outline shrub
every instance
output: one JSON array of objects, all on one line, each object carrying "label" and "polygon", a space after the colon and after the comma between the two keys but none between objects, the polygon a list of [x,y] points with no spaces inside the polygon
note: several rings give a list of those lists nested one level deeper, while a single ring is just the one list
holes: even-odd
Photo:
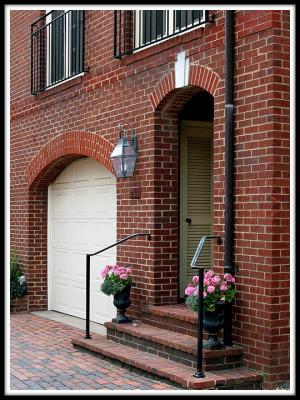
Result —
[{"label": "shrub", "polygon": [[17,257],[16,255],[12,253],[10,259],[10,298],[11,300],[15,298],[21,298],[27,294],[27,286],[25,277],[23,273]]}]

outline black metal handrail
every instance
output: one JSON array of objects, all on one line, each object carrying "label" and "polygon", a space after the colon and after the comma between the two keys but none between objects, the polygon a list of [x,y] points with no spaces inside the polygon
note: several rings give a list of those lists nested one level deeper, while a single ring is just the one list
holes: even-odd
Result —
[{"label": "black metal handrail", "polygon": [[85,29],[84,24],[85,20],[84,16],[85,10],[69,10],[64,12],[63,10],[52,10],[41,17],[31,25],[31,94],[36,94],[55,85],[86,71],[84,69],[84,39]]},{"label": "black metal handrail", "polygon": [[[214,15],[209,15],[208,10],[138,10],[134,11],[130,10],[114,10],[114,58],[120,59],[124,55],[129,54],[136,50],[138,50],[176,35],[202,25],[214,22]],[[171,26],[170,21],[173,21]]]},{"label": "black metal handrail", "polygon": [[124,242],[135,237],[140,236],[148,236],[148,239],[150,242],[151,238],[151,234],[149,233],[137,233],[129,236],[109,246],[94,253],[88,254],[86,254],[86,334],[85,338],[87,339],[91,339],[90,332],[90,257],[97,255],[103,252]]},{"label": "black metal handrail", "polygon": [[201,238],[198,245],[191,263],[191,268],[198,268],[198,275],[199,279],[198,284],[198,330],[197,353],[197,369],[194,375],[197,378],[203,378],[205,375],[202,364],[203,360],[203,294],[202,296],[203,290],[203,283],[204,271],[207,267],[198,266],[196,265],[198,258],[200,255],[206,240],[209,239],[217,239],[217,243],[221,245],[221,236],[216,236],[206,235]]}]

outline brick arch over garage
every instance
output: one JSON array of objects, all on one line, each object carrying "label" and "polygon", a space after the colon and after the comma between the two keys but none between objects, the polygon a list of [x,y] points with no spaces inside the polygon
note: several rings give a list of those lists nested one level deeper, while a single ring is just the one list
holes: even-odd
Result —
[{"label": "brick arch over garage", "polygon": [[[185,88],[192,86],[196,88],[201,89],[206,91],[215,97],[217,89],[219,85],[220,79],[218,74],[208,67],[196,65],[191,64],[189,68],[189,77],[188,84]],[[150,95],[150,100],[153,106],[154,110],[162,109],[164,105],[168,103],[172,96],[173,96],[174,92],[184,88],[177,89],[175,85],[175,71],[173,70],[163,77],[154,89]]]},{"label": "brick arch over garage", "polygon": [[28,188],[27,198],[28,204],[28,231],[27,235],[28,245],[28,252],[24,266],[28,282],[28,308],[30,311],[37,310],[45,310],[48,306],[48,294],[47,296],[48,280],[47,274],[48,266],[48,236],[47,226],[48,214],[48,187],[55,179],[69,164],[78,159],[84,157],[89,157],[95,160],[112,172],[112,166],[109,157],[113,149],[113,145],[108,141],[99,135],[93,133],[78,131],[73,131],[60,134],[43,146],[31,161],[26,172]]},{"label": "brick arch over garage", "polygon": [[27,170],[27,183],[30,188],[45,187],[49,185],[59,174],[69,164],[77,159],[84,157],[89,157],[96,160],[113,173],[113,171],[109,156],[113,150],[113,145],[108,141],[102,137],[93,133],[77,131],[66,132],[57,136],[46,144],[36,155],[32,160]]}]

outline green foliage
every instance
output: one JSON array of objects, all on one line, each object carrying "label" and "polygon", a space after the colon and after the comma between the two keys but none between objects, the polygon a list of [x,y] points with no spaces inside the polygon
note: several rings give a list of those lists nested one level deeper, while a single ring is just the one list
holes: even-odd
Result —
[{"label": "green foliage", "polygon": [[198,311],[198,297],[197,297],[193,295],[190,296],[186,298],[186,303],[189,308],[193,311]]},{"label": "green foliage", "polygon": [[10,298],[11,300],[15,298],[21,298],[27,294],[27,287],[24,275],[23,276],[22,270],[17,257],[14,253],[12,253],[10,259]]},{"label": "green foliage", "polygon": [[113,280],[114,276],[108,278],[112,278],[110,279],[106,278],[103,282],[101,288],[102,292],[107,295],[114,295],[117,293],[121,292],[124,288],[124,287],[128,285],[130,283],[125,284],[125,281],[122,281],[114,279]]},{"label": "green foliage", "polygon": [[209,311],[215,311],[215,307],[218,302],[224,302],[229,303],[233,301],[235,293],[235,289],[229,284],[228,285],[228,289],[224,292],[221,291],[219,286],[216,286],[215,291],[214,293],[209,293],[203,300],[203,304],[204,310]]},{"label": "green foliage", "polygon": [[104,280],[101,286],[101,290],[104,294],[109,295],[114,295],[122,291],[126,286],[131,285],[132,281],[132,272],[131,268],[127,268],[123,266],[115,265],[108,265],[102,270],[101,275]]}]

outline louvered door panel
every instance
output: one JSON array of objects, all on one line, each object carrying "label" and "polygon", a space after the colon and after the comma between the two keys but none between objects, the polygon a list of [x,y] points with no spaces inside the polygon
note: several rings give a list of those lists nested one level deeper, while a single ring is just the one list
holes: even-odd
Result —
[{"label": "louvered door panel", "polygon": [[[211,234],[211,133],[211,129],[200,129],[192,129],[185,126],[182,130],[182,164],[181,183],[182,187],[181,194],[181,267],[181,295],[183,295],[187,283],[191,281],[192,276],[196,274],[197,270],[191,268],[190,265],[199,241],[202,236]],[[198,260],[198,264],[204,265],[207,268],[211,266],[212,254],[211,243],[208,241],[203,249],[202,253]],[[186,221],[187,218],[191,220],[190,224]]]}]

